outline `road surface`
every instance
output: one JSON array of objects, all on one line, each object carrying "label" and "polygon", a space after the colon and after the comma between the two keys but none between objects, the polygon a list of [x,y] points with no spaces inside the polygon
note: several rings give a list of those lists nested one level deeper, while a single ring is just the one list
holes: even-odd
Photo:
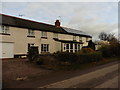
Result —
[{"label": "road surface", "polygon": [[85,74],[77,76],[64,80],[53,83],[46,85],[38,87],[39,88],[118,88],[119,84],[118,86],[118,64],[115,64],[113,65],[99,69]]}]

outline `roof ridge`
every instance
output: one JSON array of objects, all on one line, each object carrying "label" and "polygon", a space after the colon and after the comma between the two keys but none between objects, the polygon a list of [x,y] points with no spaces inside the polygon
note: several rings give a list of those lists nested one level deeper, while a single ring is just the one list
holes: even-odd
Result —
[{"label": "roof ridge", "polygon": [[[77,29],[69,28],[67,29],[72,29],[77,31],[84,32],[82,31]],[[66,28],[68,27],[64,27],[62,28]]]},{"label": "roof ridge", "polygon": [[32,22],[42,24],[51,26],[56,27],[54,25],[50,24],[44,23],[37,21],[25,18],[23,18],[15,16],[5,14],[1,13],[0,14],[1,15],[2,15],[14,18],[20,19]]}]

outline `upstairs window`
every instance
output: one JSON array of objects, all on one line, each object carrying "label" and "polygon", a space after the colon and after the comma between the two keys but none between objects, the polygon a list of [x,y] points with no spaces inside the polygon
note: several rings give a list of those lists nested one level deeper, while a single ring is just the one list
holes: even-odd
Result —
[{"label": "upstairs window", "polygon": [[54,33],[54,38],[58,39],[58,33]]},{"label": "upstairs window", "polygon": [[6,26],[2,25],[0,29],[0,33],[7,34],[9,34],[9,26]]},{"label": "upstairs window", "polygon": [[76,41],[76,36],[73,36],[73,40]]},{"label": "upstairs window", "polygon": [[34,30],[30,29],[28,29],[28,36],[34,36],[35,35]]},{"label": "upstairs window", "polygon": [[41,33],[41,37],[47,38],[47,32],[43,31]]}]

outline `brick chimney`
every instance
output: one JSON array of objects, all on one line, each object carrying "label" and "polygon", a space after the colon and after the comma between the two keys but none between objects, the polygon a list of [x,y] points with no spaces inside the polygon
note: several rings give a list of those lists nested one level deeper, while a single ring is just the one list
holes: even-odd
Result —
[{"label": "brick chimney", "polygon": [[60,21],[58,20],[56,20],[55,25],[56,27],[60,27]]}]

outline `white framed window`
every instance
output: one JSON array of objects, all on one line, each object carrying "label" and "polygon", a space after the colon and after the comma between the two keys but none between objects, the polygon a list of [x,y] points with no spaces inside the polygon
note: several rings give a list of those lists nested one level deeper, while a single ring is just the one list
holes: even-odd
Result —
[{"label": "white framed window", "polygon": [[41,37],[47,37],[47,32],[43,31],[41,33]]},{"label": "white framed window", "polygon": [[58,33],[54,33],[54,38],[58,39]]},{"label": "white framed window", "polygon": [[73,52],[74,50],[74,46],[73,45],[75,44],[71,43],[67,43],[63,45],[66,45],[64,47],[64,51],[69,52]]},{"label": "white framed window", "polygon": [[49,44],[41,44],[41,51],[42,53],[49,52]]},{"label": "white framed window", "polygon": [[64,46],[63,51],[70,52],[76,52],[80,51],[81,47],[80,44],[74,43],[64,43],[63,46],[64,44],[63,48]]},{"label": "white framed window", "polygon": [[82,37],[79,37],[79,41],[82,42]]},{"label": "white framed window", "polygon": [[10,33],[9,28],[9,26],[7,26],[1,25],[0,32],[0,33],[9,34]]},{"label": "white framed window", "polygon": [[76,40],[76,36],[73,36],[73,40]]},{"label": "white framed window", "polygon": [[66,45],[67,44],[63,43],[63,48],[64,52],[66,49]]},{"label": "white framed window", "polygon": [[34,36],[35,35],[34,30],[30,29],[28,29],[28,36]]},{"label": "white framed window", "polygon": [[68,43],[64,45],[66,45],[66,52],[70,52],[70,45]]}]

